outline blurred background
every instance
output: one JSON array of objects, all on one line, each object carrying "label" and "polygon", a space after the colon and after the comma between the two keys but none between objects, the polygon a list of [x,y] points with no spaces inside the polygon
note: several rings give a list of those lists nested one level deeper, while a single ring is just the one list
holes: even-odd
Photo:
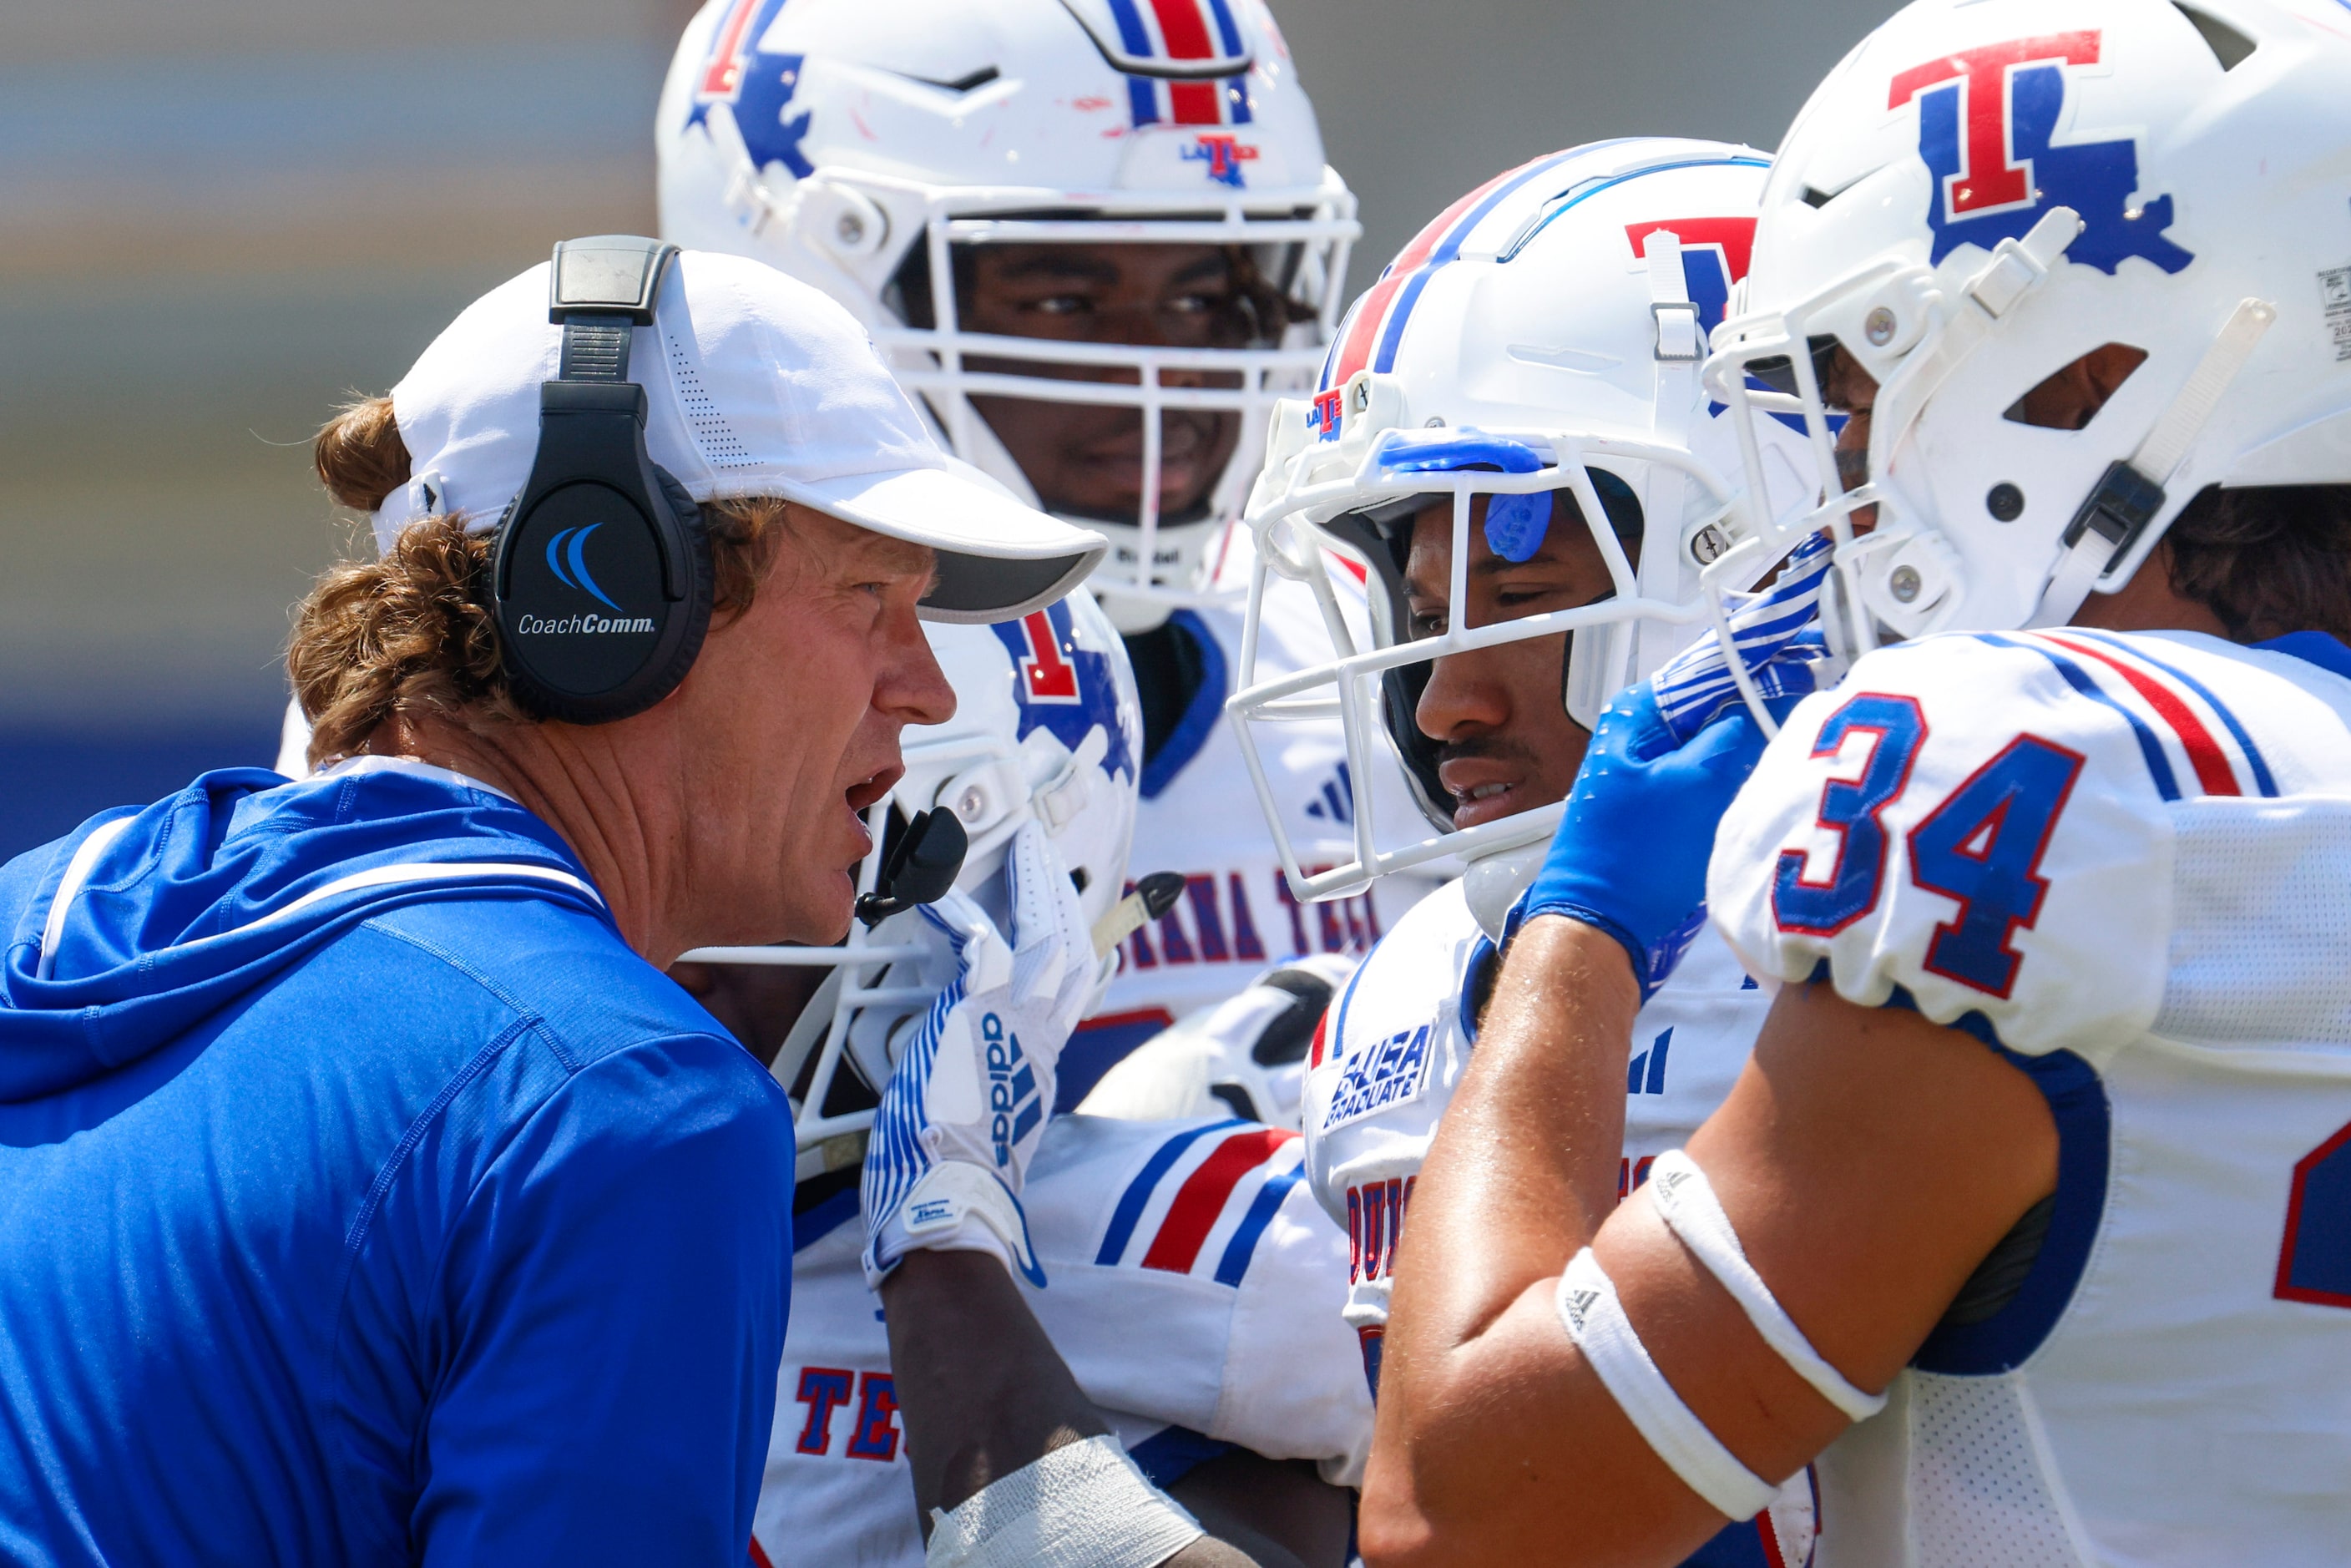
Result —
[{"label": "blurred background", "polygon": [[[0,860],[57,835],[102,806],[161,797],[205,767],[269,763],[287,693],[278,657],[291,603],[356,537],[310,477],[307,438],[340,398],[386,390],[459,308],[573,233],[649,232],[654,224],[651,123],[664,68],[694,0],[6,0],[0,7]],[[1359,288],[1426,218],[1485,175],[1545,150],[1598,137],[1651,132],[1775,142],[1810,88],[1894,0],[1677,0],[1637,5],[1510,0],[1272,0],[1322,120],[1332,160],[1359,193],[1367,233],[1353,271]]]}]

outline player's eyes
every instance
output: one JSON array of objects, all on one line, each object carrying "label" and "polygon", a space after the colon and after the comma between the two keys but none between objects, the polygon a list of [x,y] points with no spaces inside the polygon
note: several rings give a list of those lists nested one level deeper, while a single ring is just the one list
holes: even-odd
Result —
[{"label": "player's eyes", "polygon": [[1029,302],[1023,308],[1036,313],[1051,316],[1071,316],[1090,311],[1093,302],[1086,296],[1076,294],[1050,295]]},{"label": "player's eyes", "polygon": [[1416,611],[1408,613],[1407,625],[1412,640],[1419,640],[1442,635],[1447,628],[1447,618],[1442,611]]}]

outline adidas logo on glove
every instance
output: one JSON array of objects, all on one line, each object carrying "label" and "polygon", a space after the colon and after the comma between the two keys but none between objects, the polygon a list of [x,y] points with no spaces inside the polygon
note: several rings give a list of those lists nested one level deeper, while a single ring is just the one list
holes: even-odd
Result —
[{"label": "adidas logo on glove", "polygon": [[996,1161],[999,1168],[1010,1164],[1012,1147],[1036,1127],[1042,1116],[1041,1100],[1037,1092],[1035,1077],[1020,1049],[1017,1035],[1008,1037],[998,1014],[990,1011],[983,1016],[981,1030],[990,1088],[991,1134]]}]

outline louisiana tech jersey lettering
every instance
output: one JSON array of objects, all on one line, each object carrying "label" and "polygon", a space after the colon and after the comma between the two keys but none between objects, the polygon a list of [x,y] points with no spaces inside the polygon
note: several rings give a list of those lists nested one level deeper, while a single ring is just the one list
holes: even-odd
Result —
[{"label": "louisiana tech jersey lettering", "polygon": [[[1369,1445],[1371,1411],[1351,1336],[1338,1317],[1343,1295],[1345,1242],[1305,1193],[1299,1137],[1239,1121],[1134,1122],[1071,1114],[1050,1122],[1023,1194],[1047,1286],[1022,1291],[1079,1382],[1154,1479],[1169,1479],[1229,1443],[1276,1458],[1313,1458],[1333,1481],[1356,1482]],[[769,1562],[858,1568],[918,1568],[924,1559],[878,1299],[866,1288],[857,1257],[862,1239],[853,1190],[799,1218],[792,1310],[754,1538]]]},{"label": "louisiana tech jersey lettering", "polygon": [[1714,916],[1757,972],[1794,982],[1820,973],[1855,1003],[1908,1005],[2001,1048],[2047,1094],[2060,1135],[2059,1186],[2047,1239],[2017,1296],[1990,1320],[1935,1331],[1880,1416],[1854,1428],[1822,1458],[1824,1565],[2341,1563],[2351,1540],[2351,653],[2314,632],[2285,640],[2313,661],[2190,635],[2066,631],[1938,637],[1869,654],[1838,687],[1799,707],[1721,825],[1709,877]]},{"label": "louisiana tech jersey lettering", "polygon": [[[1176,619],[1197,640],[1208,665],[1200,689],[1173,737],[1144,769],[1128,875],[1166,871],[1184,875],[1186,893],[1167,915],[1135,933],[1123,946],[1122,967],[1104,1001],[1071,1045],[1064,1106],[1071,1106],[1112,1062],[1174,1020],[1228,998],[1269,967],[1316,953],[1364,954],[1441,875],[1388,877],[1363,894],[1325,904],[1302,904],[1292,897],[1223,706],[1239,677],[1243,614],[1235,604],[1177,612]],[[1280,747],[1267,747],[1265,759],[1304,869],[1315,872],[1350,853],[1353,802],[1342,730],[1336,719],[1284,726]],[[1269,583],[1257,669],[1259,680],[1272,678],[1329,657],[1330,638],[1304,586],[1278,579]],[[1420,820],[1400,782],[1384,768],[1374,783],[1375,810],[1384,824],[1401,824]],[[1236,528],[1217,580],[1245,587],[1249,569],[1247,530]]]},{"label": "louisiana tech jersey lettering", "polygon": [[[1492,952],[1456,882],[1417,904],[1337,998],[1310,1058],[1304,1117],[1308,1171],[1319,1201],[1353,1239],[1349,1322],[1374,1334],[1385,1323],[1395,1248],[1412,1186],[1440,1117],[1467,1066],[1474,1035],[1464,1000],[1474,962],[1489,961]],[[1680,1145],[1728,1094],[1751,1048],[1769,1002],[1720,942],[1701,936],[1673,977],[1637,1017],[1627,1071],[1625,1148],[1620,1166],[1620,1196],[1643,1181],[1656,1155]]]},{"label": "louisiana tech jersey lettering", "polygon": [[[1474,920],[1458,881],[1420,901],[1372,954],[1335,1000],[1310,1057],[1304,1118],[1308,1176],[1324,1209],[1349,1231],[1347,1322],[1356,1333],[1368,1380],[1375,1383],[1394,1276],[1395,1257],[1419,1172],[1437,1124],[1468,1066],[1475,1032],[1465,998],[1475,969],[1491,962],[1494,949]],[[1719,941],[1702,936],[1667,984],[1639,1012],[1627,1067],[1626,1122],[1618,1196],[1645,1179],[1655,1155],[1679,1146],[1727,1095],[1747,1059],[1769,1003]],[[1810,1559],[1817,1512],[1809,1473],[1800,1472],[1753,1524],[1734,1524],[1717,1545],[1733,1555],[1702,1554],[1698,1562],[1762,1561],[1779,1568],[1802,1568]]]}]

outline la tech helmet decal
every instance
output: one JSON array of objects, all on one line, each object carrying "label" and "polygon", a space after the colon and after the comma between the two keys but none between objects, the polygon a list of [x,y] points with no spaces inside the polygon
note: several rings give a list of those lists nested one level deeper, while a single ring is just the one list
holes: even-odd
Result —
[{"label": "la tech helmet decal", "polygon": [[1016,621],[991,624],[989,629],[1010,654],[1017,675],[1015,695],[1020,712],[1016,742],[1042,727],[1073,753],[1095,727],[1104,729],[1109,747],[1099,766],[1109,775],[1138,773],[1120,716],[1119,692],[1107,653],[1081,645],[1067,599]]},{"label": "la tech helmet decal", "polygon": [[710,108],[720,101],[729,104],[754,167],[761,170],[780,162],[796,178],[805,179],[814,169],[800,149],[812,120],[810,110],[793,110],[804,55],[763,53],[758,46],[787,0],[734,0],[717,28],[699,77],[687,127],[706,123]]},{"label": "la tech helmet decal", "polygon": [[1207,178],[1234,189],[1245,189],[1243,164],[1259,159],[1259,152],[1256,146],[1243,143],[1233,134],[1228,133],[1205,133],[1196,137],[1193,146],[1184,149],[1181,155],[1186,162],[1205,162]]},{"label": "la tech helmet decal", "polygon": [[1990,250],[2004,238],[2022,238],[2052,206],[2073,207],[2085,226],[2064,257],[2113,274],[2125,257],[2140,256],[2170,274],[2185,268],[2194,256],[2163,234],[2173,220],[2173,199],[2167,193],[2129,207],[2138,180],[2137,137],[2089,140],[2086,127],[2072,126],[2067,142],[2053,141],[2067,105],[2069,69],[2099,64],[2102,49],[2101,31],[2087,28],[1977,46],[1899,71],[1889,83],[1888,110],[1917,104],[1919,154],[1936,179],[1927,217],[1933,233],[1930,265],[1968,243]]}]

